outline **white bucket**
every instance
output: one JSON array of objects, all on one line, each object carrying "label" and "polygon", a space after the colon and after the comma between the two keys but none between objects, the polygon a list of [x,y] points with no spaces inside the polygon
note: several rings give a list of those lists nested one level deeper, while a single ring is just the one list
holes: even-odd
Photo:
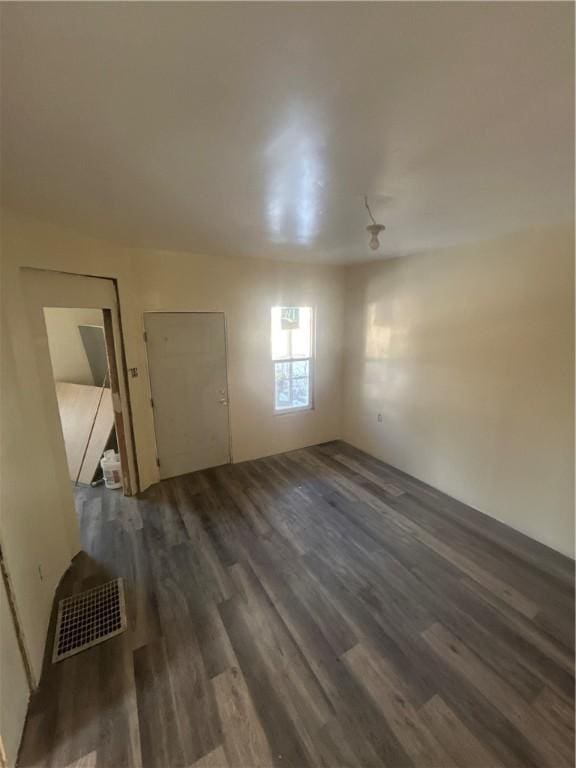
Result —
[{"label": "white bucket", "polygon": [[118,489],[122,487],[121,465],[119,455],[113,450],[107,450],[104,454],[100,462],[104,477],[105,485],[107,489]]}]

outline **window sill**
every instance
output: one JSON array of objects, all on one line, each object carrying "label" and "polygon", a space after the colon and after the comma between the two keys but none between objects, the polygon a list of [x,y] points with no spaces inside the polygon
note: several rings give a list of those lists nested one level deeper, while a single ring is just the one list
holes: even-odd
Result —
[{"label": "window sill", "polygon": [[273,416],[282,416],[290,414],[299,413],[315,410],[313,404],[308,406],[282,409],[273,409]]}]

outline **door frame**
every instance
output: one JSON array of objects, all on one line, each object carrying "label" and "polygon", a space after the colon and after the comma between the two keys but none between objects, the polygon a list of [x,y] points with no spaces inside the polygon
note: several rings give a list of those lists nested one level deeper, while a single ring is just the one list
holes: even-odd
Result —
[{"label": "door frame", "polygon": [[[109,284],[113,291],[113,298],[90,307],[102,311],[107,357],[110,371],[111,389],[115,424],[123,476],[123,494],[130,497],[140,490],[139,474],[134,435],[132,407],[128,382],[128,371],[126,363],[125,344],[122,325],[117,281],[113,278],[50,270],[22,267],[20,273],[46,276],[45,280],[74,279],[104,281]],[[40,312],[43,332],[42,349],[37,349],[36,354],[42,364],[46,364],[45,356],[52,372],[52,366],[48,345],[48,336],[45,319],[44,309],[52,307],[81,308],[86,307],[86,302],[74,303],[74,299],[64,300],[59,297],[59,291],[65,292],[63,286],[54,285],[52,294],[49,286],[32,289],[34,296],[34,312]],[[51,400],[51,409],[58,417],[63,457],[66,455],[61,427],[55,386],[53,386],[53,396]]]},{"label": "door frame", "polygon": [[[110,377],[110,385],[113,403],[114,421],[123,479],[123,492],[125,496],[132,496],[139,491],[138,465],[135,452],[134,435],[132,421],[132,415],[123,342],[122,346],[122,353],[123,371],[118,369],[116,344],[114,334],[113,309],[102,309],[106,352]],[[131,433],[131,446],[133,450],[133,464],[130,460],[129,444],[125,422],[124,411],[128,414],[128,427]],[[120,374],[124,372],[126,400],[124,409],[120,380]],[[122,334],[121,325],[119,334]],[[117,313],[119,318],[118,308],[116,308]]]},{"label": "door frame", "polygon": [[143,329],[143,337],[145,344],[146,367],[148,375],[148,382],[149,398],[153,419],[156,463],[158,471],[158,478],[161,482],[159,471],[160,463],[157,440],[156,427],[156,417],[154,411],[149,359],[148,348],[148,340],[145,323],[146,315],[171,314],[180,314],[184,315],[201,314],[217,314],[222,315],[224,324],[224,347],[226,370],[226,384],[228,400],[227,416],[228,426],[228,447],[229,463],[234,464],[233,453],[232,428],[231,419],[232,400],[230,392],[229,369],[228,338],[228,329],[226,313],[221,310],[170,310],[162,309],[160,310],[145,310],[142,317]]}]

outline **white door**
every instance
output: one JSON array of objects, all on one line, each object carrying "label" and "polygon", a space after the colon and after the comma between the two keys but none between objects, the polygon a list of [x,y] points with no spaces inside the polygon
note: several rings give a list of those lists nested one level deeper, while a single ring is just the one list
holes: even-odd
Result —
[{"label": "white door", "polygon": [[145,325],[150,379],[160,476],[167,478],[230,462],[226,349],[224,315],[216,312],[162,313],[145,313]]}]

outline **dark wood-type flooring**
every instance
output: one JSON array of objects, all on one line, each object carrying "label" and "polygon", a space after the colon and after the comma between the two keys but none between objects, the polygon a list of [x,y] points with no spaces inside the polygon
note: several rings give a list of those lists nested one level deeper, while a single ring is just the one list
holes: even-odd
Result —
[{"label": "dark wood-type flooring", "polygon": [[573,562],[459,502],[339,441],[252,462],[204,471],[163,482],[136,499],[100,489],[81,490],[77,497],[84,548],[60,587],[60,597],[122,575],[127,582],[129,632],[56,665],[46,663],[42,683],[31,705],[18,765],[96,768],[192,766],[196,768],[272,766],[302,768],[309,766],[477,766],[525,766],[557,768],[574,765]]}]

